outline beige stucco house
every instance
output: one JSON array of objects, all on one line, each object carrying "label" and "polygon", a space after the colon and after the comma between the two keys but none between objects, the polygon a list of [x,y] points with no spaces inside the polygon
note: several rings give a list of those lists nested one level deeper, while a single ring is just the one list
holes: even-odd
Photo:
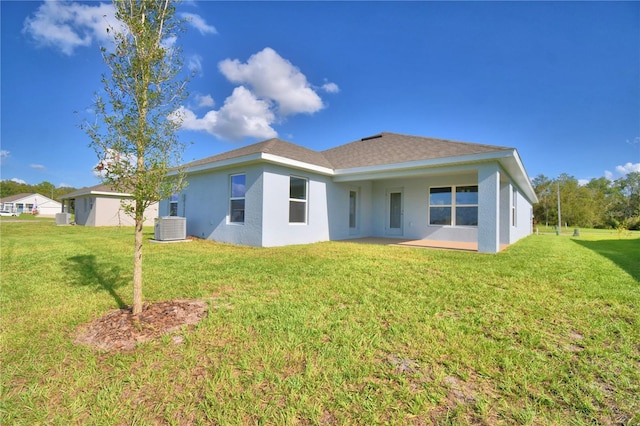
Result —
[{"label": "beige stucco house", "polygon": [[[70,208],[72,201],[75,209],[75,222],[78,225],[89,226],[133,226],[134,222],[133,218],[126,214],[122,206],[122,201],[127,202],[133,201],[131,194],[114,191],[107,185],[102,184],[94,186],[83,188],[61,197],[64,212],[70,212]],[[154,219],[158,217],[158,203],[154,203],[145,211],[145,226],[154,226]]]}]

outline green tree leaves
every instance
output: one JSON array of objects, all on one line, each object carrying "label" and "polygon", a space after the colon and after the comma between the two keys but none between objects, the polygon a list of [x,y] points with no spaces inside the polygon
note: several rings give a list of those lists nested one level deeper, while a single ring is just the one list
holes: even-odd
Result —
[{"label": "green tree leaves", "polygon": [[561,211],[563,224],[579,227],[608,228],[617,228],[622,227],[632,230],[640,229],[640,173],[633,172],[612,182],[604,177],[593,179],[585,185],[580,185],[577,179],[564,173],[554,181],[543,175],[536,176],[532,181],[540,202],[534,206],[534,213],[537,223],[549,225],[556,225],[558,216],[557,201],[557,191],[560,190]]}]

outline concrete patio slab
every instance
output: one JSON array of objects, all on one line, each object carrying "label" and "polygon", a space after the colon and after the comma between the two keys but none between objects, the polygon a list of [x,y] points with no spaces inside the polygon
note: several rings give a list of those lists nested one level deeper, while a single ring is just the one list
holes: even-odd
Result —
[{"label": "concrete patio slab", "polygon": [[[425,240],[410,240],[394,238],[370,237],[361,238],[344,240],[342,241],[366,244],[374,244],[420,248],[445,249],[449,250],[470,251],[478,252],[478,244],[474,242],[457,242],[451,241]],[[505,249],[508,245],[501,245],[500,248],[501,251]]]}]

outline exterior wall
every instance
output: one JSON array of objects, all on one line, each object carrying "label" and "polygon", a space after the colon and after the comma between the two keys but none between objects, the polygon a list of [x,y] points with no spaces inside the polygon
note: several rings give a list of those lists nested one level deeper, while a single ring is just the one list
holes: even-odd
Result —
[{"label": "exterior wall", "polygon": [[[380,237],[391,237],[411,239],[423,239],[464,242],[477,242],[477,227],[429,225],[429,187],[464,185],[477,185],[477,175],[469,170],[454,174],[418,177],[414,178],[381,180],[373,182],[372,197],[372,229],[371,236]],[[402,192],[403,213],[402,218],[402,228],[400,233],[392,233],[388,225],[388,191],[398,191]]]},{"label": "exterior wall", "polygon": [[[254,165],[238,168],[232,168],[220,171],[187,175],[188,186],[178,195],[178,215],[186,218],[187,234],[202,238],[223,242],[254,246],[262,246],[262,196],[263,192],[262,165]],[[230,176],[234,174],[246,174],[245,211],[245,220],[243,224],[229,222]],[[163,200],[160,204],[160,216],[167,216],[169,212],[169,200]]]},{"label": "exterior wall", "polygon": [[510,237],[510,244],[514,243],[519,240],[529,235],[533,232],[533,225],[532,221],[533,217],[533,211],[532,204],[524,197],[520,191],[516,191],[516,211],[515,213],[516,217],[515,224],[512,223]]},{"label": "exterior wall", "polygon": [[83,196],[75,198],[75,222],[77,225],[88,226],[95,226],[95,211],[93,207],[95,204],[95,197],[91,196]]},{"label": "exterior wall", "polygon": [[[122,208],[119,197],[110,197],[102,196],[88,195],[75,198],[75,222],[77,225],[90,226],[133,226],[134,222],[133,218],[126,214]],[[158,204],[156,203],[148,208],[145,213],[145,226],[153,226],[155,217],[158,217]]]},{"label": "exterior wall", "polygon": [[[303,244],[329,240],[329,215],[328,211],[329,199],[335,200],[336,194],[341,191],[333,192],[333,181],[328,177],[308,172],[289,169],[273,165],[266,165],[263,178],[264,192],[263,203],[263,238],[262,245],[266,247],[296,244]],[[298,177],[307,179],[307,223],[289,223],[289,194],[290,176]]]},{"label": "exterior wall", "polygon": [[132,218],[125,213],[121,206],[119,198],[95,197],[94,210],[94,226],[129,226],[134,224]]},{"label": "exterior wall", "polygon": [[49,198],[38,195],[37,198],[37,208],[39,216],[50,217],[55,217],[56,214],[62,212],[62,204]]},{"label": "exterior wall", "polygon": [[[501,244],[510,244],[531,233],[531,206],[519,191],[514,191],[513,183],[497,163],[461,166],[436,174],[431,169],[423,176],[336,183],[328,176],[267,163],[260,163],[189,175],[187,177],[188,185],[178,197],[178,215],[187,218],[187,234],[226,243],[266,247],[365,237],[389,237],[478,243],[480,251],[497,252]],[[478,185],[478,226],[446,226],[429,224],[429,188],[433,187]],[[289,189],[290,175],[307,179],[307,223],[289,223]],[[246,174],[245,207],[245,223],[233,223],[229,221],[230,176],[236,174]],[[400,191],[402,195],[402,212],[401,229],[394,233],[389,227],[389,191]],[[356,227],[349,227],[349,191],[357,192]],[[512,196],[516,195],[516,225],[511,224]],[[160,216],[169,215],[169,199],[160,203]]]},{"label": "exterior wall", "polygon": [[532,222],[532,206],[514,184],[511,181],[501,184],[500,199],[500,244],[512,244],[525,237],[531,234],[533,229]]},{"label": "exterior wall", "polygon": [[478,170],[478,251],[482,252],[495,253],[499,252],[500,248],[500,185],[501,173],[499,165],[496,163],[482,164]]},{"label": "exterior wall", "polygon": [[[189,184],[178,197],[178,213],[187,218],[187,234],[216,241],[236,244],[266,247],[309,243],[329,240],[329,225],[328,212],[329,198],[336,197],[334,193],[328,195],[327,188],[332,186],[330,179],[317,174],[295,170],[268,164],[260,164],[186,176]],[[290,175],[307,179],[307,223],[293,224],[289,223],[289,191]],[[246,174],[245,207],[245,223],[230,223],[229,218],[230,176],[236,174]],[[162,217],[169,214],[169,200],[162,200],[159,210]]]},{"label": "exterior wall", "polygon": [[[357,182],[331,184],[327,184],[328,200],[329,230],[330,240],[342,240],[346,239],[367,237],[372,235],[372,225],[373,211],[372,190],[373,184],[369,181],[359,181]],[[349,215],[350,211],[349,202],[349,195],[352,190],[356,193],[356,226],[352,229],[349,224]]]}]

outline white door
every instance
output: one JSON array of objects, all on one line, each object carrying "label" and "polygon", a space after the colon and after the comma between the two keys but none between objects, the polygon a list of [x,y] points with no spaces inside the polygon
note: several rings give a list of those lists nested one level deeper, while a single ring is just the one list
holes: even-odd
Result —
[{"label": "white door", "polygon": [[403,235],[403,194],[401,189],[387,190],[387,207],[386,230],[388,235]]}]

